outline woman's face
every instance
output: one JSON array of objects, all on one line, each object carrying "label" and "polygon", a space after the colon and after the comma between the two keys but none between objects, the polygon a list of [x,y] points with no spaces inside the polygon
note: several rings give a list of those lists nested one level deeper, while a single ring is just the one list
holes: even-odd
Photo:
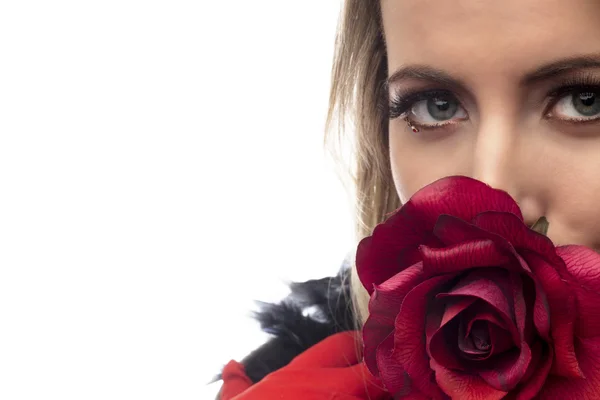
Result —
[{"label": "woman's face", "polygon": [[[390,106],[389,136],[393,176],[400,199],[404,202],[418,189],[444,176],[453,175],[471,176],[510,193],[520,204],[527,222],[532,223],[543,215],[550,221],[549,236],[557,244],[577,243],[600,249],[600,0],[517,0],[485,1],[381,0],[388,57]],[[420,132],[413,132],[405,118]]]}]

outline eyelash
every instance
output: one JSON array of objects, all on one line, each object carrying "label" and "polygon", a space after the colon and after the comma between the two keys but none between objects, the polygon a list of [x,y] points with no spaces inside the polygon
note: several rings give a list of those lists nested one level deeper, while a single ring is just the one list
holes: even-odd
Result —
[{"label": "eyelash", "polygon": [[[582,74],[567,78],[560,82],[556,88],[550,91],[547,95],[549,102],[544,111],[544,116],[549,116],[549,112],[556,104],[561,99],[566,95],[578,92],[584,92],[588,91],[600,94],[600,78],[592,74]],[[432,89],[434,90],[419,91],[395,92],[390,101],[389,108],[389,119],[392,120],[401,117],[408,117],[405,115],[418,101],[429,100],[438,97],[449,97],[456,98],[451,91],[443,89]],[[439,129],[451,123],[444,122],[434,125],[417,124],[409,120],[411,124],[426,129]],[[589,119],[578,121],[573,119],[566,122],[575,123],[598,122],[598,119]]]},{"label": "eyelash", "polygon": [[451,91],[445,90],[439,90],[430,90],[418,92],[411,92],[401,93],[397,92],[390,101],[389,114],[389,119],[394,119],[402,116],[414,106],[418,101],[427,100],[437,97],[452,95]]},{"label": "eyelash", "polygon": [[[548,93],[547,96],[551,100],[545,110],[544,115],[548,115],[551,108],[555,106],[558,100],[562,99],[565,95],[577,92],[592,92],[600,95],[600,78],[591,74],[585,74],[567,78],[562,81],[559,86]],[[570,122],[580,123],[589,122],[597,122],[599,119],[582,119],[580,122],[573,118]]]}]

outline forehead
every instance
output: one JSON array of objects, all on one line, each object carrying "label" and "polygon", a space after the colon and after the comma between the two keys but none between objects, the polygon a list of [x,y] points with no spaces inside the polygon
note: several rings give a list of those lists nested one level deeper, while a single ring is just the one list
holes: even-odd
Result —
[{"label": "forehead", "polygon": [[466,79],[475,76],[520,76],[523,72],[550,61],[575,55],[600,52],[600,0],[504,0],[500,1],[480,0],[381,0],[382,17],[387,49],[390,72],[404,64],[424,64],[443,69]]}]

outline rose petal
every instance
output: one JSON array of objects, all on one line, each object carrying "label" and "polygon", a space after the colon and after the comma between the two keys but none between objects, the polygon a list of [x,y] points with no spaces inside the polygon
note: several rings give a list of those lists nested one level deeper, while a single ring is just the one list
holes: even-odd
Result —
[{"label": "rose petal", "polygon": [[426,336],[426,346],[427,354],[431,357],[429,348],[430,344],[430,341],[433,336],[445,322],[443,321],[443,317],[446,311],[446,308],[443,302],[439,301],[440,302],[433,301],[428,310],[426,317],[426,328],[425,332]]},{"label": "rose petal", "polygon": [[478,227],[466,221],[451,215],[444,214],[439,216],[433,229],[433,234],[443,242],[445,246],[451,246],[466,242],[477,240],[492,239],[492,235]]},{"label": "rose petal", "polygon": [[385,325],[378,324],[378,322],[375,322],[377,316],[371,314],[362,329],[364,362],[369,370],[374,376],[378,376],[380,372],[378,367],[377,358],[377,350],[381,343],[385,339],[381,339],[393,333],[393,328],[389,328]]},{"label": "rose petal", "polygon": [[444,310],[444,311],[440,326],[441,327],[448,323],[449,321],[453,319],[460,313],[475,302],[478,300],[473,297],[460,297],[453,301],[449,301]]},{"label": "rose petal", "polygon": [[556,269],[535,253],[524,251],[523,255],[539,282],[540,282],[547,297],[550,308],[551,324],[550,328],[555,354],[555,361],[553,365],[553,373],[561,376],[570,377],[583,377],[575,352],[574,345],[574,327],[576,316],[576,310],[575,299],[571,289],[567,285],[561,278]]},{"label": "rose petal", "polygon": [[478,322],[485,322],[489,332],[491,347],[486,359],[494,355],[500,354],[516,346],[513,338],[515,335],[506,329],[504,322],[493,313],[491,312],[481,313],[477,312],[475,317],[466,317],[471,318],[467,326],[467,334],[469,334],[474,324]]},{"label": "rose petal", "polygon": [[543,386],[539,396],[540,400],[567,400],[598,399],[600,391],[600,336],[593,338],[578,338],[576,341],[576,351],[579,364],[586,379],[568,378],[563,378],[550,375]]},{"label": "rose petal", "polygon": [[395,360],[393,352],[394,340],[393,333],[381,343],[377,350],[377,360],[381,373],[380,377],[387,391],[391,393],[394,397],[409,400],[427,400],[427,397],[414,388],[408,375],[402,368],[399,363]]},{"label": "rose petal", "polygon": [[534,312],[536,288],[533,277],[529,274],[519,274],[518,277],[522,283],[521,290],[521,296],[523,300],[525,309],[524,312],[525,316],[524,323],[524,340],[531,345],[537,336],[536,329],[534,322]]},{"label": "rose petal", "polygon": [[377,348],[384,339],[393,331],[395,319],[400,311],[402,302],[407,293],[411,290],[419,283],[422,278],[422,264],[417,264],[395,275],[391,278],[380,285],[376,286],[369,302],[369,316],[362,329],[364,348],[364,360],[370,372],[374,375],[378,375],[379,371],[375,357]]},{"label": "rose petal", "polygon": [[492,240],[475,240],[454,245],[443,248],[431,248],[424,245],[419,247],[423,261],[423,269],[427,276],[435,276],[450,273],[459,272],[476,267],[495,267],[509,263],[512,259],[509,255],[499,249]]},{"label": "rose petal", "polygon": [[532,347],[532,361],[525,377],[524,382],[516,396],[516,400],[529,400],[539,393],[540,390],[547,378],[553,361],[553,352],[548,349],[546,344],[542,345],[540,342],[536,342]]},{"label": "rose petal", "polygon": [[381,283],[419,261],[419,255],[416,249],[420,243],[432,243],[426,240],[427,232],[423,230],[415,232],[407,227],[395,226],[386,222],[377,226],[372,235],[361,240],[357,248],[356,257],[356,267],[360,281],[370,294],[374,291],[373,285]]},{"label": "rose petal", "polygon": [[406,394],[410,392],[410,379],[399,363],[395,361],[393,353],[394,343],[394,335],[392,332],[377,348],[376,352],[377,354],[376,359],[379,371],[381,371],[379,375],[386,389],[391,393],[402,393]]},{"label": "rose petal", "polygon": [[479,308],[479,304],[474,305],[464,312],[464,318],[472,322],[477,320],[486,321],[492,326],[492,333],[497,332],[503,332],[497,334],[503,336],[499,339],[503,343],[498,343],[499,347],[498,351],[493,351],[496,353],[506,350],[504,344],[504,336],[508,336],[508,342],[509,340],[508,348],[517,346],[520,342],[519,341],[520,336],[516,328],[512,322],[507,320],[495,311],[492,311],[485,308]]},{"label": "rose petal", "polygon": [[[492,355],[506,350],[515,346],[511,333],[504,328],[504,323],[500,318],[490,311],[482,312],[482,307],[486,307],[484,302],[470,298],[466,298],[460,300],[457,304],[453,304],[448,309],[444,318],[443,325],[432,333],[428,332],[427,338],[428,352],[429,356],[436,359],[439,364],[447,368],[461,370],[465,370],[469,369],[465,361],[460,355],[459,341],[466,336],[460,334],[459,325],[460,321],[456,318],[463,310],[468,310],[460,316],[462,320],[470,320],[470,324],[476,321],[484,321],[491,326],[492,349],[489,353]],[[515,329],[514,336],[518,338],[518,334]]]},{"label": "rose petal", "polygon": [[[491,340],[487,321],[475,320],[471,320],[467,325],[466,330],[464,327],[464,321],[461,321],[458,332],[458,346],[462,353],[470,358],[474,361],[479,361],[487,359],[491,354]],[[487,341],[489,345],[489,348],[484,350],[477,348],[476,344],[476,340],[481,340],[482,336],[487,336]]]},{"label": "rose petal", "polygon": [[521,381],[521,385],[519,388],[532,377],[534,373],[539,366],[539,364],[542,354],[542,350],[543,346],[541,341],[535,340],[530,347],[531,353],[531,360],[527,369]]},{"label": "rose petal", "polygon": [[523,294],[523,283],[521,278],[518,274],[512,273],[510,275],[511,286],[513,290],[512,294],[513,296],[513,303],[514,317],[516,322],[517,328],[521,336],[521,341],[525,341],[526,313],[526,306]]},{"label": "rose petal", "polygon": [[[471,223],[451,215],[444,214],[439,217],[433,230],[433,234],[445,245],[440,247],[449,246],[476,240],[484,240],[488,239],[497,243],[502,250],[509,241],[495,233],[487,231]],[[507,215],[514,216],[514,214],[507,213]]]},{"label": "rose petal", "polygon": [[489,321],[490,336],[492,347],[490,354],[493,355],[497,355],[502,353],[516,346],[512,338],[511,333],[497,324]]},{"label": "rose petal", "polygon": [[[495,311],[502,321],[502,327],[510,332],[515,343],[521,343],[521,336],[514,322],[514,317],[512,299],[510,285],[503,270],[489,268],[472,272],[467,277],[462,279],[457,286],[447,293],[440,293],[435,297],[448,299],[467,296],[468,298],[476,298],[491,306],[491,310]],[[474,319],[480,312],[487,312],[487,310],[478,310],[467,318]]]},{"label": "rose petal", "polygon": [[441,399],[445,397],[440,389],[433,382],[433,373],[429,366],[429,358],[427,357],[424,331],[425,327],[425,317],[427,313],[428,295],[442,284],[453,277],[442,276],[430,279],[418,285],[406,295],[395,324],[395,337],[394,342],[396,346],[394,354],[397,360],[408,373],[415,386],[424,394],[436,399]]},{"label": "rose petal", "polygon": [[[527,264],[518,253],[510,242],[510,238],[503,237],[493,232],[488,231],[454,217],[446,215],[442,215],[438,221],[434,230],[434,234],[438,236],[440,240],[448,245],[460,244],[464,242],[480,240],[490,240],[496,244],[496,250],[508,256],[511,261],[503,267],[513,271],[530,273],[531,271]],[[507,220],[514,221],[515,216],[512,214],[507,214]]]},{"label": "rose petal", "polygon": [[577,302],[577,318],[575,328],[576,335],[583,338],[588,338],[600,336],[600,255],[591,249],[581,246],[563,246],[557,248],[558,255],[564,260],[567,269],[570,273],[572,277],[568,282],[570,290],[574,292]]},{"label": "rose petal", "polygon": [[521,249],[533,251],[552,263],[557,262],[557,257],[554,244],[548,237],[530,229],[523,221],[514,215],[492,211],[487,211],[478,215],[473,222],[476,226],[490,232],[494,233],[508,240],[519,253]]},{"label": "rose petal", "polygon": [[498,390],[507,392],[515,388],[521,381],[528,369],[532,356],[530,347],[524,341],[520,345],[520,351],[515,351],[514,355],[506,353],[499,358],[494,364],[493,369],[479,371],[480,377],[486,381],[489,385]]},{"label": "rose petal", "polygon": [[[483,321],[487,322],[491,325],[497,326],[499,330],[500,329],[506,331],[507,329],[505,323],[496,313],[486,310],[484,311],[478,310],[473,312],[473,314],[466,317],[469,319],[468,327],[467,331],[471,329],[473,324],[477,321]],[[482,303],[480,300],[478,303]]]},{"label": "rose petal", "polygon": [[406,204],[407,208],[422,222],[427,230],[431,231],[441,213],[451,215],[470,222],[476,215],[489,210],[511,213],[522,219],[522,214],[517,204],[508,193],[491,187],[483,182],[463,176],[456,176],[443,178],[427,186],[415,193]]},{"label": "rose petal", "polygon": [[459,176],[443,178],[425,187],[414,194],[412,198],[383,223],[378,225],[374,230],[372,236],[363,239],[359,244],[356,256],[357,270],[361,283],[372,294],[374,284],[379,284],[398,272],[418,261],[414,259],[414,250],[421,244],[434,246],[438,241],[431,233],[440,214],[448,214],[469,221],[481,212],[492,210],[511,213],[522,219],[522,214],[517,204],[506,192],[494,189],[484,183],[471,178]]},{"label": "rose petal", "polygon": [[395,319],[400,310],[402,302],[405,297],[416,285],[422,281],[424,276],[422,263],[418,263],[395,275],[386,281],[375,287],[375,292],[369,304],[369,313],[379,315],[386,324],[393,327]]},{"label": "rose petal", "polygon": [[430,357],[440,364],[447,368],[455,370],[465,370],[464,360],[460,356],[460,351],[457,346],[459,321],[454,320],[438,331],[431,339],[429,347]]},{"label": "rose petal", "polygon": [[465,296],[482,300],[490,305],[505,317],[505,321],[509,322],[513,320],[512,299],[507,297],[508,293],[499,285],[507,286],[505,282],[506,278],[502,279],[501,274],[492,274],[497,271],[490,270],[490,274],[489,278],[480,273],[476,274],[470,274],[459,282],[456,286],[446,293],[440,293],[435,297],[440,298],[462,298]]},{"label": "rose petal", "polygon": [[535,299],[533,313],[533,322],[539,335],[547,342],[549,341],[550,333],[550,308],[547,297],[543,290],[541,284],[537,278],[532,277],[535,285]]},{"label": "rose petal", "polygon": [[431,361],[431,368],[436,372],[435,376],[438,384],[446,394],[448,394],[452,399],[469,400],[498,400],[503,398],[508,392],[497,390],[488,385],[483,379],[476,375],[466,374],[452,371],[440,365],[433,359]]},{"label": "rose petal", "polygon": [[411,389],[411,392],[407,394],[403,394],[401,393],[396,395],[395,399],[410,400],[430,400],[428,397],[419,392],[415,389]]},{"label": "rose petal", "polygon": [[[427,331],[427,348],[429,356],[436,359],[438,363],[448,368],[463,369],[463,362],[458,357],[456,346],[448,345],[444,330],[448,323],[452,321],[460,313],[476,301],[474,298],[464,298],[447,305],[441,318],[435,318],[438,320],[437,325],[429,321],[434,320],[433,313],[428,313],[427,320],[428,320]],[[449,328],[456,333],[458,320]],[[456,334],[454,339],[456,341]],[[437,327],[437,329],[432,328]]]}]

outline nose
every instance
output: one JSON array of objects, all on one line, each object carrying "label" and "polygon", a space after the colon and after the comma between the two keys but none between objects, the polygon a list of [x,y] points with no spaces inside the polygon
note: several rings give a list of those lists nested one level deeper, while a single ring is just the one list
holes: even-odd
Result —
[{"label": "nose", "polygon": [[527,152],[522,149],[522,141],[519,135],[518,123],[506,107],[497,109],[505,111],[487,116],[480,121],[473,148],[472,176],[477,179],[486,183],[495,188],[508,192],[519,205],[523,214],[525,223],[529,226],[533,225],[543,214],[543,210],[540,206],[540,199],[536,198],[528,186],[527,179]]}]

